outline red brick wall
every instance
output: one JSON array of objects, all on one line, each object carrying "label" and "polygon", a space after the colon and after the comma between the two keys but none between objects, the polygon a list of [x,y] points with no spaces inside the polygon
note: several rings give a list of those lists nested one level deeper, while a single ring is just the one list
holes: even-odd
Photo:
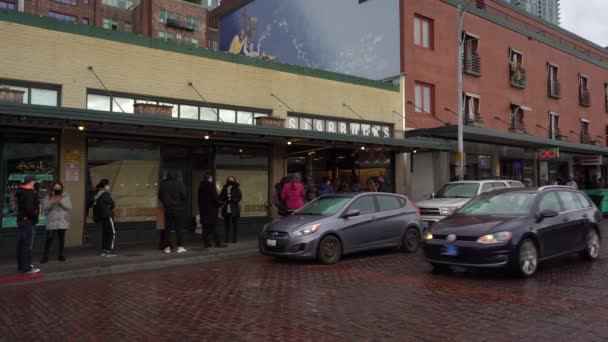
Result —
[{"label": "red brick wall", "polygon": [[[463,91],[481,95],[480,112],[486,127],[507,132],[510,126],[493,118],[497,116],[508,122],[510,121],[510,102],[522,104],[532,108],[532,112],[526,112],[525,122],[530,134],[541,137],[547,137],[547,131],[535,125],[548,126],[548,111],[560,112],[560,130],[568,135],[568,141],[579,142],[579,136],[568,132],[579,132],[579,119],[584,118],[591,122],[590,133],[593,140],[599,140],[605,145],[606,109],[604,83],[608,81],[608,70],[496,24],[472,14],[466,14],[464,22],[464,30],[480,36],[479,54],[482,60],[482,74],[480,78],[464,75]],[[456,113],[457,107],[457,9],[439,0],[418,1],[414,0],[403,0],[404,32],[403,54],[405,70],[407,74],[406,97],[414,103],[415,98],[414,87],[415,80],[435,85],[435,113],[439,119],[456,124],[456,116],[444,110],[446,106]],[[414,45],[413,20],[415,13],[434,20],[434,50],[425,50]],[[523,66],[527,71],[527,87],[522,90],[509,85],[509,48],[524,52]],[[552,99],[547,94],[547,62],[559,65],[559,77],[562,87],[562,99]],[[428,114],[416,114],[413,107],[407,105],[408,127],[416,126],[423,128],[439,126],[443,124]],[[578,90],[578,73],[590,75],[589,86],[592,95],[592,106],[588,108],[579,105]],[[534,25],[544,25],[535,21]]]},{"label": "red brick wall", "polygon": [[48,12],[52,11],[68,15],[76,16],[79,23],[81,23],[83,18],[88,18],[91,24],[94,19],[94,2],[97,0],[89,0],[89,4],[84,4],[83,0],[78,0],[76,6],[53,1],[55,0],[24,0],[24,12],[35,14],[42,16],[48,16]]},{"label": "red brick wall", "polygon": [[[207,45],[206,39],[207,17],[208,12],[206,8],[193,4],[171,0],[155,0],[152,4],[151,29],[151,37],[158,37],[159,31],[171,32],[175,38],[177,33],[182,36],[182,41],[187,37],[192,37],[199,40],[199,46],[206,47]],[[194,17],[199,19],[199,29],[195,31],[190,31],[183,29],[171,27],[168,26],[159,22],[161,8],[177,15]]]}]

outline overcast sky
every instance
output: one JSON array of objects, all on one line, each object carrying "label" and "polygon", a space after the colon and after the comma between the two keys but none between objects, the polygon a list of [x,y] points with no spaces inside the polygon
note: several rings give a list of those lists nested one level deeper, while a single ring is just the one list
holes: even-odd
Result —
[{"label": "overcast sky", "polygon": [[608,0],[561,0],[561,26],[570,31],[591,41],[604,47],[608,46]]}]

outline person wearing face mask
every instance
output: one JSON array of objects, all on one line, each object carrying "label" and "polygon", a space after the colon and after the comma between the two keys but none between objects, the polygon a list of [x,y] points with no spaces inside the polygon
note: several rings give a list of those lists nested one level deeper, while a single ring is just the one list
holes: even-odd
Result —
[{"label": "person wearing face mask", "polygon": [[100,256],[105,257],[114,257],[113,251],[115,238],[115,230],[113,218],[113,210],[115,206],[115,203],[110,194],[110,182],[106,179],[101,179],[99,183],[96,187],[96,193],[94,197],[93,214],[94,222],[102,224],[102,250]]},{"label": "person wearing face mask", "polygon": [[222,215],[224,219],[225,236],[224,236],[226,244],[230,242],[237,243],[238,239],[238,222],[240,215],[240,202],[242,198],[242,195],[239,184],[234,176],[229,176],[219,196],[222,203]]},{"label": "person wearing face mask", "polygon": [[70,198],[67,192],[64,192],[63,185],[60,181],[54,181],[48,195],[43,200],[43,209],[46,214],[47,222],[46,227],[47,235],[45,243],[44,253],[40,263],[44,263],[48,262],[49,251],[55,238],[57,236],[59,241],[58,256],[58,261],[67,261],[64,255],[65,235],[66,230],[69,229],[69,214],[72,207]]},{"label": "person wearing face mask", "polygon": [[209,235],[210,231],[213,234],[215,247],[220,248],[228,247],[222,242],[220,230],[217,225],[218,221],[218,210],[220,207],[220,200],[213,180],[213,176],[209,173],[206,173],[198,188],[198,202],[200,218],[200,222],[203,227],[203,249],[210,247]]}]

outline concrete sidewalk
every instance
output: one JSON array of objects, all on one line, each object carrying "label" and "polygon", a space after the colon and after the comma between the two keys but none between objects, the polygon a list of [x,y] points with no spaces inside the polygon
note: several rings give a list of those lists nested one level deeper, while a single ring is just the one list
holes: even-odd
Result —
[{"label": "concrete sidewalk", "polygon": [[19,273],[16,268],[16,260],[12,258],[0,258],[0,286],[10,284],[38,281],[48,281],[108,275],[157,269],[174,266],[198,264],[254,255],[258,255],[258,248],[257,241],[249,239],[235,244],[228,244],[228,248],[218,248],[212,247],[203,252],[201,245],[196,243],[184,244],[187,252],[179,254],[174,250],[169,254],[154,248],[153,244],[140,245],[120,246],[116,249],[117,256],[109,258],[101,257],[96,247],[78,247],[66,248],[65,255],[68,261],[64,262],[57,261],[56,253],[49,256],[49,262],[45,264],[40,264],[40,255],[34,255],[33,262],[36,268],[41,268],[41,274],[29,275]]}]

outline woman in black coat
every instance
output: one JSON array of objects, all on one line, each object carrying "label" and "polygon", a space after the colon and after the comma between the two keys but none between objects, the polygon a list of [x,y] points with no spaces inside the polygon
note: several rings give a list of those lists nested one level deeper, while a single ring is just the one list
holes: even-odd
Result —
[{"label": "woman in black coat", "polygon": [[217,225],[218,221],[218,210],[220,207],[219,197],[211,174],[206,173],[198,189],[198,202],[200,218],[200,222],[203,227],[203,236],[204,248],[210,247],[209,238],[209,234],[211,230],[214,237],[214,246],[220,248],[228,246],[224,245],[220,236],[220,231]]},{"label": "woman in black coat", "polygon": [[229,176],[219,196],[222,206],[222,215],[224,219],[225,237],[225,242],[237,243],[238,239],[238,220],[240,216],[240,202],[242,198],[242,195],[239,184],[234,176]]}]

